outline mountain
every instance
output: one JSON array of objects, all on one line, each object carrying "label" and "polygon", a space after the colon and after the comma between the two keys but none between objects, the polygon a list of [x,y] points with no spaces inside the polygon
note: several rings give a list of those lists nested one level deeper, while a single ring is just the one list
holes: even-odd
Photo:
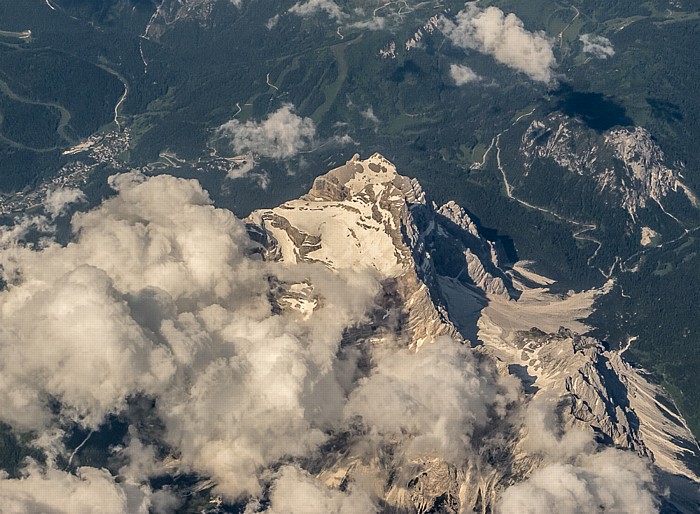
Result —
[{"label": "mountain", "polygon": [[0,293],[0,425],[6,474],[0,477],[0,503],[18,511],[182,512],[499,513],[522,512],[694,512],[700,500],[698,446],[673,401],[650,375],[626,362],[619,351],[590,336],[586,320],[597,302],[615,288],[613,279],[597,290],[561,293],[553,281],[534,272],[522,261],[507,268],[500,243],[485,238],[467,210],[452,202],[439,206],[430,200],[417,181],[398,174],[393,163],[376,153],[364,161],[357,156],[314,181],[309,193],[273,208],[255,210],[244,221],[214,204],[197,180],[132,171],[110,176],[114,194],[91,209],[72,215],[70,235],[61,243],[54,226],[67,204],[86,201],[78,189],[52,195],[45,208],[1,233],[0,259],[5,287]]},{"label": "mountain", "polygon": [[[698,273],[700,262],[700,175],[697,43],[700,22],[692,1],[558,3],[553,0],[421,3],[313,0],[0,0],[0,215],[0,510],[40,512],[419,512],[697,512],[698,436],[700,432],[700,331]],[[359,151],[378,154],[317,177]]]},{"label": "mountain", "polygon": [[[668,395],[642,371],[625,362],[620,351],[607,350],[604,343],[580,333],[588,329],[584,323],[595,299],[609,289],[557,295],[547,290],[552,281],[527,270],[522,264],[506,270],[499,266],[499,246],[484,238],[465,210],[452,202],[439,207],[428,201],[419,184],[398,174],[394,165],[377,153],[365,161],[356,156],[346,164],[316,179],[309,194],[275,208],[257,211],[250,215],[248,228],[265,259],[292,264],[319,262],[334,270],[370,267],[380,275],[384,293],[371,322],[360,331],[376,344],[382,344],[382,332],[402,336],[418,354],[445,334],[473,348],[474,353],[504,378],[517,378],[523,388],[504,420],[484,427],[477,444],[483,446],[478,458],[457,465],[437,456],[422,455],[405,464],[388,449],[368,460],[353,447],[351,435],[315,464],[315,474],[330,487],[370,479],[387,512],[491,512],[504,486],[524,480],[549,461],[527,447],[527,430],[514,419],[544,398],[557,405],[559,431],[579,430],[592,433],[599,445],[628,450],[653,463],[660,483],[675,483],[672,493],[662,500],[682,512],[694,512],[700,466],[700,448]],[[279,308],[304,313],[314,305],[313,288],[288,285],[277,290],[274,299]],[[685,483],[687,491],[678,490],[675,479]]]},{"label": "mountain", "polygon": [[614,196],[616,204],[627,212],[632,221],[637,221],[638,211],[646,207],[648,202],[653,201],[664,211],[664,199],[672,192],[681,192],[696,208],[699,204],[694,194],[683,182],[683,164],[667,164],[664,152],[654,140],[648,130],[641,127],[611,129],[601,134],[586,127],[583,121],[568,117],[561,113],[553,113],[544,120],[536,120],[531,123],[522,137],[520,151],[524,159],[526,169],[531,168],[537,159],[550,159],[569,172],[588,177],[593,181],[598,192]]}]

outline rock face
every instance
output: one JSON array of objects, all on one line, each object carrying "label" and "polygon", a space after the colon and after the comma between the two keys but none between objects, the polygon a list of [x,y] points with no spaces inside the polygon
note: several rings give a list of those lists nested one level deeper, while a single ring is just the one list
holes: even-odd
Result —
[{"label": "rock face", "polygon": [[556,333],[547,334],[537,329],[518,332],[515,342],[520,354],[512,357],[513,364],[519,359],[523,367],[536,378],[530,386],[536,388],[541,383],[543,389],[558,392],[569,399],[570,424],[590,427],[609,444],[634,450],[643,456],[651,456],[639,434],[640,421],[629,401],[626,380],[611,363],[611,355],[606,352],[602,344],[595,339],[577,334],[563,327]]},{"label": "rock face", "polygon": [[258,227],[257,240],[265,240],[266,251],[274,259],[292,263],[307,262],[320,262],[331,268],[370,267],[384,279],[385,288],[404,308],[405,330],[411,333],[412,346],[419,346],[442,335],[460,336],[446,314],[436,277],[447,277],[485,293],[509,297],[508,278],[498,267],[498,254],[495,244],[482,238],[473,222],[462,208],[451,202],[439,208],[428,204],[418,182],[399,175],[393,165],[377,153],[364,162],[356,156],[344,166],[316,179],[310,192],[304,196],[273,209],[254,212],[249,219],[252,225]]},{"label": "rock face", "polygon": [[[434,276],[434,266],[427,248],[437,215],[426,206],[423,192],[417,183],[397,174],[394,166],[378,154],[365,161],[355,158],[344,166],[316,179],[310,193],[274,209],[254,212],[249,221],[261,229],[268,241],[266,252],[275,254],[273,258],[292,263],[319,262],[331,268],[370,268],[382,278],[386,295],[401,306],[402,333],[409,333],[412,346],[419,346],[442,335],[458,336],[457,331],[447,318],[429,277]],[[479,269],[477,279],[486,282],[485,272]],[[427,234],[421,232],[419,224],[425,224]],[[462,264],[468,262],[465,253]]]},{"label": "rock face", "polygon": [[[587,329],[578,319],[586,316],[598,291],[559,298],[547,291],[548,280],[520,267],[504,273],[500,266],[498,245],[484,238],[466,211],[452,202],[439,207],[427,200],[418,182],[399,175],[393,165],[377,153],[365,161],[356,156],[346,164],[316,179],[309,194],[273,209],[255,211],[246,222],[262,258],[291,264],[314,263],[333,269],[370,269],[384,286],[372,318],[346,335],[346,339],[381,346],[385,332],[395,334],[414,350],[444,335],[473,346],[479,366],[518,384],[519,396],[508,408],[507,413],[472,435],[476,455],[459,465],[428,454],[412,457],[406,462],[391,444],[368,456],[349,445],[350,434],[339,434],[319,461],[309,465],[327,486],[342,488],[351,480],[371,484],[384,512],[492,512],[501,491],[508,485],[525,479],[542,464],[542,459],[523,448],[524,431],[519,417],[537,397],[555,396],[560,407],[562,426],[590,432],[600,444],[629,450],[654,463],[661,474],[682,478],[686,484],[698,483],[700,449],[666,393],[599,341],[576,332]],[[310,283],[277,283],[269,299],[275,309],[297,312],[303,318],[322,301]],[[687,513],[688,498],[675,499],[664,500]],[[539,282],[539,287],[526,287],[523,283]]]},{"label": "rock face", "polygon": [[582,122],[556,112],[543,120],[536,120],[532,122],[522,137],[520,152],[525,158],[526,168],[531,168],[537,159],[550,159],[569,172],[588,177],[594,181],[599,192],[607,192],[617,196],[619,206],[626,211],[634,222],[639,210],[645,208],[650,200],[663,207],[662,202],[670,192],[681,190],[693,204],[698,205],[696,197],[682,182],[683,164],[667,165],[664,153],[647,130],[641,127],[614,129],[601,134],[586,128]]}]

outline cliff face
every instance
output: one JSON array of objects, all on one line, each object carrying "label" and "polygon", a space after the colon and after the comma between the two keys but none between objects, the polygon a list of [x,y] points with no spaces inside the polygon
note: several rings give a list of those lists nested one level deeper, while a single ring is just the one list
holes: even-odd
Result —
[{"label": "cliff face", "polygon": [[414,216],[421,208],[427,208],[422,191],[417,183],[398,175],[393,165],[380,156],[376,155],[365,161],[354,160],[322,177],[317,178],[309,194],[270,210],[254,212],[248,220],[259,227],[266,236],[268,244],[265,250],[268,255],[288,263],[319,262],[332,269],[367,268],[378,275],[384,284],[386,299],[400,306],[401,332],[409,336],[411,346],[419,346],[443,335],[457,336],[456,331],[431,291],[431,284],[420,276],[430,276],[433,265],[425,248],[424,238],[417,226]]},{"label": "cliff face", "polygon": [[[533,449],[527,441],[534,429],[522,417],[543,398],[555,402],[560,434],[572,430],[590,433],[598,445],[628,450],[653,463],[659,474],[696,483],[700,450],[666,393],[597,340],[578,334],[588,329],[581,320],[587,316],[600,290],[565,296],[551,295],[546,286],[552,282],[519,266],[507,272],[500,268],[497,245],[483,238],[465,210],[452,202],[439,207],[427,200],[418,182],[399,175],[392,164],[376,153],[365,161],[357,157],[316,180],[309,194],[273,209],[254,212],[247,221],[250,232],[265,259],[289,264],[318,263],[333,270],[362,269],[375,273],[383,288],[371,319],[345,334],[346,346],[394,349],[396,342],[420,354],[446,336],[469,347],[480,376],[489,377],[509,400],[489,414],[488,422],[473,428],[470,438],[471,455],[452,460],[435,451],[404,452],[400,436],[368,452],[351,432],[338,434],[331,450],[309,465],[327,486],[344,488],[350,483],[368,484],[386,512],[491,512],[507,485],[525,480],[553,458]],[[271,299],[279,310],[297,310],[303,317],[321,301],[309,284],[280,284]],[[691,502],[674,497],[675,507],[683,511]],[[368,378],[373,365],[373,353],[366,351]],[[401,364],[411,367],[410,358]]]}]

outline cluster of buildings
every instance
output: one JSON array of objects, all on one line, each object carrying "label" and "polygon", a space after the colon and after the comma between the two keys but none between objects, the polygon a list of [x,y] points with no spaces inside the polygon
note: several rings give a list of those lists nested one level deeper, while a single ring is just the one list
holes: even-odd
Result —
[{"label": "cluster of buildings", "polygon": [[132,137],[128,128],[123,131],[112,131],[91,136],[87,140],[64,152],[64,156],[77,156],[76,160],[72,160],[63,165],[56,175],[39,183],[37,187],[30,190],[26,189],[0,198],[0,215],[5,216],[27,211],[43,204],[48,191],[64,188],[80,187],[86,183],[89,173],[99,166],[110,166],[116,169],[122,169],[124,165],[119,156],[128,149]]}]

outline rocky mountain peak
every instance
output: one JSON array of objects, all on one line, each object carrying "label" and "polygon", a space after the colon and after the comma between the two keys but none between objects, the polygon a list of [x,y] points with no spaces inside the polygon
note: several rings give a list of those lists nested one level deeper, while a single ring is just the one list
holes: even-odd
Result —
[{"label": "rocky mountain peak", "polygon": [[421,190],[416,191],[417,182],[399,174],[394,164],[377,152],[365,160],[361,160],[360,155],[356,154],[343,166],[337,168],[315,179],[311,191],[304,197],[313,200],[340,201],[348,200],[358,195],[368,195],[371,200],[377,198],[382,191],[387,190],[397,197],[402,197],[409,204],[424,203],[424,196]]},{"label": "rocky mountain peak", "polygon": [[272,209],[253,212],[249,218],[250,230],[263,245],[266,257],[291,263],[305,262],[322,264],[334,270],[370,268],[384,284],[385,301],[402,306],[403,331],[414,347],[443,335],[459,336],[453,324],[446,318],[438,297],[433,296],[431,280],[420,278],[431,275],[432,263],[424,245],[419,220],[426,212],[418,213],[415,208],[430,210],[418,182],[398,174],[395,166],[381,155],[375,154],[363,161],[357,154],[345,164],[317,178],[308,194]]},{"label": "rocky mountain peak", "polygon": [[[347,163],[317,178],[308,194],[273,209],[254,211],[248,220],[249,230],[267,259],[291,263],[316,263],[336,271],[369,268],[382,284],[376,311],[368,322],[347,335],[348,340],[361,338],[380,346],[387,344],[382,334],[390,334],[416,352],[445,336],[472,347],[480,362],[506,382],[516,379],[522,392],[515,410],[527,411],[531,403],[543,398],[556,397],[562,429],[591,434],[598,444],[626,449],[657,465],[666,475],[698,480],[693,470],[700,450],[662,388],[652,383],[601,342],[585,335],[586,325],[580,321],[590,313],[595,298],[606,290],[558,295],[547,292],[552,281],[518,266],[506,272],[500,265],[498,244],[483,237],[466,209],[451,201],[440,207],[427,200],[418,182],[398,174],[395,166],[378,153],[363,161],[357,154]],[[401,465],[391,453],[362,458],[347,449],[319,464],[318,477],[332,488],[352,480],[371,480],[390,512],[492,512],[502,484],[524,479],[548,461],[528,450],[525,432],[511,419],[495,420],[477,436],[484,453],[479,459],[459,465],[434,455],[423,455]],[[271,294],[271,304],[280,312],[294,312],[303,319],[324,301],[310,282],[278,283]]]}]

